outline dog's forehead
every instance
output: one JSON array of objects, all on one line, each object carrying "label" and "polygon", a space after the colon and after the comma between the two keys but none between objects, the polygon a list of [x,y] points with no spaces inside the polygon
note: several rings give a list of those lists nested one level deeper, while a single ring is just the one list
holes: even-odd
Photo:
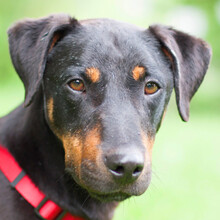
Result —
[{"label": "dog's forehead", "polygon": [[72,33],[69,37],[69,43],[68,47],[74,51],[80,51],[81,54],[78,53],[82,60],[85,65],[97,66],[97,62],[104,64],[110,63],[118,65],[117,62],[121,62],[125,60],[133,64],[137,64],[142,63],[142,60],[149,60],[153,53],[155,53],[155,40],[149,33],[146,29],[138,27],[134,25],[116,21],[108,19],[96,19],[94,20],[88,20],[80,21],[80,25],[76,31]]},{"label": "dog's forehead", "polygon": [[[57,66],[56,69],[61,69],[61,72],[66,72],[65,69],[75,69],[79,67],[81,72],[85,72],[89,68],[95,68],[102,74],[107,74],[108,78],[116,74],[118,76],[125,78],[132,73],[135,67],[142,66],[147,70],[149,68],[158,70],[163,69],[162,54],[159,49],[159,45],[155,38],[151,35],[147,29],[137,27],[137,26],[129,24],[108,19],[96,19],[94,20],[87,20],[81,21],[79,26],[78,26],[65,37],[55,48],[51,59],[54,60],[53,65]],[[62,66],[57,64],[62,63]],[[125,74],[118,74],[123,72]]]},{"label": "dog's forehead", "polygon": [[141,40],[144,34],[144,29],[142,29],[134,25],[129,24],[116,21],[107,19],[98,19],[96,20],[91,20],[83,21],[81,24],[82,29],[81,30],[84,35],[82,39],[83,39],[89,44],[87,45],[98,46],[101,44],[102,48],[109,47],[113,47],[113,49],[116,45],[118,49],[124,49],[122,50],[130,49],[131,51],[132,47],[136,47],[141,44]]},{"label": "dog's forehead", "polygon": [[144,31],[145,29],[129,23],[127,23],[120,21],[113,20],[113,19],[104,18],[102,19],[95,19],[81,20],[79,21],[80,25],[86,28],[90,28],[95,29],[93,28],[98,28],[101,30],[107,30],[112,29],[116,30],[118,29],[122,31],[125,30],[128,32],[137,31]]}]

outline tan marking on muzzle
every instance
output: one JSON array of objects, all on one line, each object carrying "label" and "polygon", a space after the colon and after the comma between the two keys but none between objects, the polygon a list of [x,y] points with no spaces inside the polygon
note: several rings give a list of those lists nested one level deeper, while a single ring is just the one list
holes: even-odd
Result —
[{"label": "tan marking on muzzle", "polygon": [[65,152],[65,163],[71,167],[73,166],[74,171],[79,178],[80,178],[81,169],[82,157],[83,144],[82,137],[78,134],[80,133],[74,133],[73,135],[69,134],[68,135],[64,135],[60,138],[63,144],[63,145]]},{"label": "tan marking on muzzle", "polygon": [[150,157],[150,161],[152,161],[152,151],[154,143],[155,138],[153,137],[147,137],[143,131],[142,131],[141,135],[142,137],[142,141],[144,145],[147,150],[148,153]]},{"label": "tan marking on muzzle", "polygon": [[100,73],[99,69],[98,69],[94,67],[90,67],[92,68],[87,68],[86,71],[87,76],[90,78],[93,83],[95,83],[99,81],[100,79]]},{"label": "tan marking on muzzle", "polygon": [[100,164],[101,160],[101,152],[98,146],[101,142],[101,139],[99,130],[98,126],[88,131],[85,137],[80,134],[80,132],[76,132],[73,134],[64,135],[60,137],[61,141],[62,141],[65,152],[65,162],[68,167],[73,169],[75,173],[81,181],[81,164],[83,163],[88,165],[89,167],[90,163],[92,163],[97,165]]},{"label": "tan marking on muzzle", "polygon": [[89,131],[86,135],[84,144],[83,159],[92,161],[92,162],[97,164],[101,158],[101,151],[98,147],[101,143],[101,141],[100,130],[98,126]]},{"label": "tan marking on muzzle", "polygon": [[145,68],[143,67],[137,66],[133,69],[132,74],[133,72],[133,77],[136,81],[143,77],[145,73]]},{"label": "tan marking on muzzle", "polygon": [[50,98],[47,103],[47,106],[48,118],[51,123],[55,122],[54,121],[53,114],[54,102],[53,98]]}]

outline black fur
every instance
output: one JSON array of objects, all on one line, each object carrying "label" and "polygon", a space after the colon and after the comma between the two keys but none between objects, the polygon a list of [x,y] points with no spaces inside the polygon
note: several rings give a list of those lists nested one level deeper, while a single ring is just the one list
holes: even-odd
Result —
[{"label": "black fur", "polygon": [[211,54],[211,50],[208,44],[202,40],[188,35],[188,34],[178,31],[174,30],[174,29],[156,25],[149,28],[150,30],[156,37],[161,43],[164,46],[169,50],[173,57],[174,61],[174,78],[176,97],[179,112],[181,116],[184,121],[188,121],[189,117],[189,103],[192,97],[195,93],[199,87],[204,77],[209,65]]},{"label": "black fur", "polygon": [[[210,49],[204,41],[164,26],[152,26],[146,30],[130,25],[106,19],[82,21],[78,21],[65,15],[55,15],[37,20],[28,20],[17,23],[8,31],[11,57],[16,70],[24,84],[26,93],[24,105],[20,106],[8,115],[0,119],[0,143],[8,149],[37,186],[52,200],[73,214],[92,220],[110,220],[118,201],[133,195],[139,195],[144,192],[150,183],[151,169],[150,159],[143,144],[142,131],[149,138],[154,139],[156,131],[159,129],[163,113],[168,103],[173,88],[175,87],[176,97],[179,111],[183,120],[188,120],[189,110],[189,102],[201,83],[207,70],[210,58]],[[88,134],[98,123],[101,141],[99,148],[102,152],[101,157],[102,162],[111,154],[123,155],[136,153],[142,155],[146,155],[143,174],[141,178],[131,184],[118,183],[99,167],[91,162],[83,161],[81,165],[81,180],[77,176],[73,165],[65,162],[65,151],[59,134],[79,134],[84,140]],[[11,189],[4,175],[0,171],[0,207],[1,219],[15,220],[38,219],[35,215],[31,206],[15,191]],[[86,87],[86,94],[73,91],[68,87],[68,83],[75,78],[82,79]],[[98,82],[92,83],[85,73],[85,68],[94,67],[98,68],[101,74]],[[144,95],[144,88],[147,81],[155,81],[160,87],[158,92],[152,95]],[[144,77],[136,81],[132,76],[132,71],[137,66],[143,66],[146,70]],[[47,105],[49,98],[53,98],[53,123],[49,118]],[[163,53],[163,47],[168,51],[168,55]],[[56,42],[52,45],[56,37]]]}]

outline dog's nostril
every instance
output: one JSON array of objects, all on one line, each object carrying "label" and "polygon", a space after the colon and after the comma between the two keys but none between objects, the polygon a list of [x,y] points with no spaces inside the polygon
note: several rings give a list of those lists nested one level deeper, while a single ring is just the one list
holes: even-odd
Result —
[{"label": "dog's nostril", "polygon": [[125,170],[124,171],[124,167],[119,165],[119,167],[118,165],[115,169],[111,169],[111,171],[115,172],[116,174],[123,175]]},{"label": "dog's nostril", "polygon": [[135,177],[135,176],[139,176],[141,173],[143,169],[143,166],[139,166],[134,169],[136,170],[134,170],[132,175]]},{"label": "dog's nostril", "polygon": [[119,165],[120,166],[115,167],[117,168],[111,169],[110,167],[110,172],[115,175],[119,176],[123,176],[125,171],[125,168],[124,167]]}]

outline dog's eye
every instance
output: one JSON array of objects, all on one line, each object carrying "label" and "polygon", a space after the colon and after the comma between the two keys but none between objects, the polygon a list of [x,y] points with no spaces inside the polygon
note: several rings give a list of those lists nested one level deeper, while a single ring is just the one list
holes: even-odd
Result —
[{"label": "dog's eye", "polygon": [[150,95],[156,93],[160,88],[157,83],[153,82],[148,82],[145,86],[145,93],[146,95]]},{"label": "dog's eye", "polygon": [[74,79],[76,80],[72,80],[69,84],[69,87],[74,90],[77,91],[81,92],[85,91],[85,87],[83,81],[79,79]]}]

